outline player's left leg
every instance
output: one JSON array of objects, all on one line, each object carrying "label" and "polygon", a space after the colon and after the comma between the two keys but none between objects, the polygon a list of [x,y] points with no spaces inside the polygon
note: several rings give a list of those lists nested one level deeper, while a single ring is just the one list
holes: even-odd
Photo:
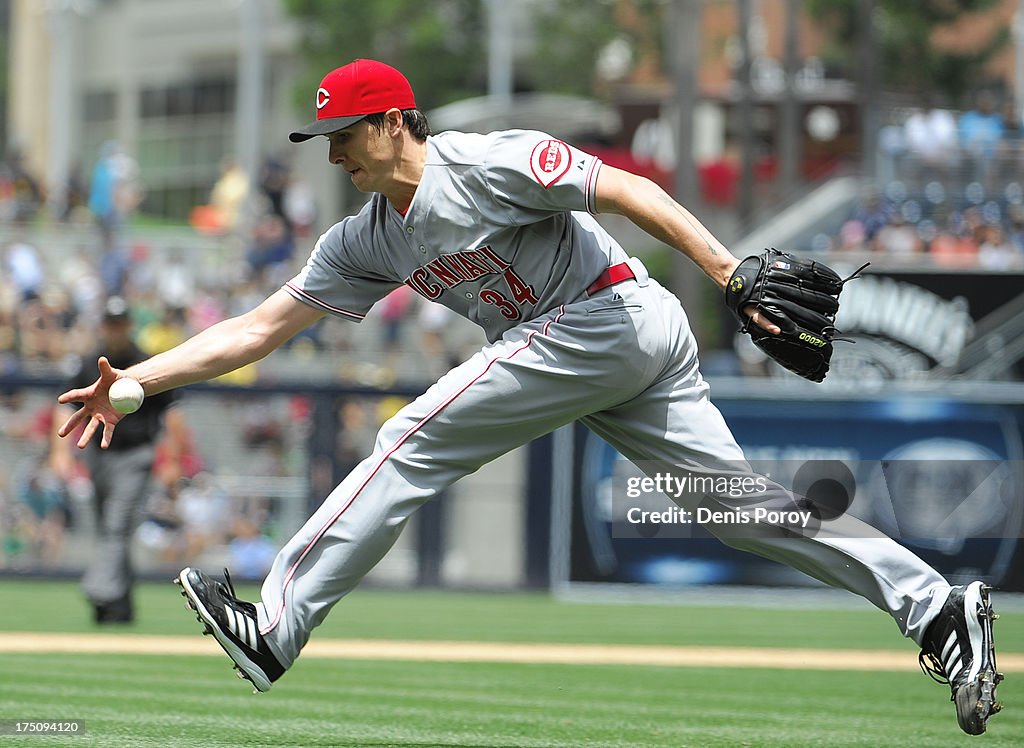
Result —
[{"label": "player's left leg", "polygon": [[[938,573],[909,550],[852,516],[844,515],[833,520],[813,523],[807,527],[757,522],[745,524],[705,522],[701,526],[732,547],[783,563],[828,584],[855,592],[892,615],[902,633],[920,643],[925,630],[949,594],[950,586]],[[753,491],[729,493],[694,492],[677,496],[677,503],[696,515],[697,508],[729,517],[744,513],[750,517],[757,508],[786,511],[799,509],[799,501],[781,486],[767,480],[762,491],[721,415],[707,397],[707,385],[697,377],[685,388],[677,381],[672,386],[653,390],[620,408],[585,418],[584,423],[649,474],[686,472],[698,484],[704,477],[719,482],[747,474]],[[660,412],[660,422],[652,416]]]}]

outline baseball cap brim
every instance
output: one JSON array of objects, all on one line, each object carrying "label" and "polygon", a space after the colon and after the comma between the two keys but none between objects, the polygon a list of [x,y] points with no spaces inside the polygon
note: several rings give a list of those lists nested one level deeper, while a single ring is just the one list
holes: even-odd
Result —
[{"label": "baseball cap brim", "polygon": [[355,124],[369,115],[365,114],[340,117],[327,118],[314,121],[290,133],[289,138],[292,143],[299,143],[320,135],[327,135]]}]

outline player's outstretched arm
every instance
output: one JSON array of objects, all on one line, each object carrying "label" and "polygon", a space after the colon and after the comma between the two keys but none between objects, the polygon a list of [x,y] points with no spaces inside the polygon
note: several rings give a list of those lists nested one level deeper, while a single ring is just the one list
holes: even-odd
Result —
[{"label": "player's outstretched arm", "polygon": [[657,239],[685,254],[723,289],[730,276],[739,262],[718,239],[688,211],[650,179],[604,164],[600,170],[596,187],[596,204],[599,212],[622,214]]},{"label": "player's outstretched arm", "polygon": [[317,321],[324,313],[295,299],[283,290],[279,290],[250,312],[217,323],[173,348],[123,370],[112,368],[105,358],[100,358],[100,377],[90,386],[65,392],[58,397],[58,403],[81,403],[82,407],[69,417],[57,432],[60,437],[65,437],[81,425],[86,424],[77,446],[84,447],[101,428],[101,447],[108,447],[117,423],[123,416],[110,406],[109,387],[117,378],[130,377],[140,382],[147,396],[185,385],[214,378],[261,359],[299,332]]},{"label": "player's outstretched arm", "polygon": [[[740,262],[722,243],[687,210],[664,191],[659,185],[644,177],[604,164],[599,173],[596,188],[596,204],[598,212],[623,215],[656,239],[683,253],[699,266],[723,290]],[[777,326],[751,307],[747,310],[755,324],[776,335],[781,331]]]}]

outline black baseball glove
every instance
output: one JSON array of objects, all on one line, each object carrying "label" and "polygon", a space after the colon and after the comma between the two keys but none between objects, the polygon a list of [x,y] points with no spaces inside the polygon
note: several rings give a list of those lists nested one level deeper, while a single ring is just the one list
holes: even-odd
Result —
[{"label": "black baseball glove", "polygon": [[[750,256],[743,260],[732,275],[725,291],[725,303],[741,323],[741,331],[749,333],[754,343],[770,357],[789,370],[812,381],[822,382],[828,372],[836,331],[834,323],[839,306],[839,296],[845,283],[859,274],[867,264],[844,280],[833,269],[817,261],[808,261],[774,249],[768,249],[760,255]],[[757,326],[743,310],[751,305],[782,330],[777,336]]]}]

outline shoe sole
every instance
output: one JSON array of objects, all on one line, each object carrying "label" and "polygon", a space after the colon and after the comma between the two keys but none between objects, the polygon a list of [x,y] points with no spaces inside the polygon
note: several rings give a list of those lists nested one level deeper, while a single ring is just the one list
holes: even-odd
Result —
[{"label": "shoe sole", "polygon": [[258,666],[249,659],[242,650],[223,634],[216,620],[205,606],[188,581],[188,575],[192,568],[186,566],[174,580],[182,589],[181,593],[185,598],[188,605],[197,615],[197,620],[205,626],[204,633],[212,635],[235,664],[236,673],[242,678],[249,681],[253,685],[257,692],[266,692],[270,690],[272,683]]},{"label": "shoe sole", "polygon": [[995,670],[995,654],[992,623],[997,618],[990,601],[990,587],[979,582],[973,582],[964,592],[964,606],[972,652],[981,654],[974,659],[967,683],[958,689],[954,697],[959,725],[964,732],[974,735],[985,733],[989,717],[1001,710],[1002,706],[996,699],[996,687],[1003,679],[1003,675]]}]

